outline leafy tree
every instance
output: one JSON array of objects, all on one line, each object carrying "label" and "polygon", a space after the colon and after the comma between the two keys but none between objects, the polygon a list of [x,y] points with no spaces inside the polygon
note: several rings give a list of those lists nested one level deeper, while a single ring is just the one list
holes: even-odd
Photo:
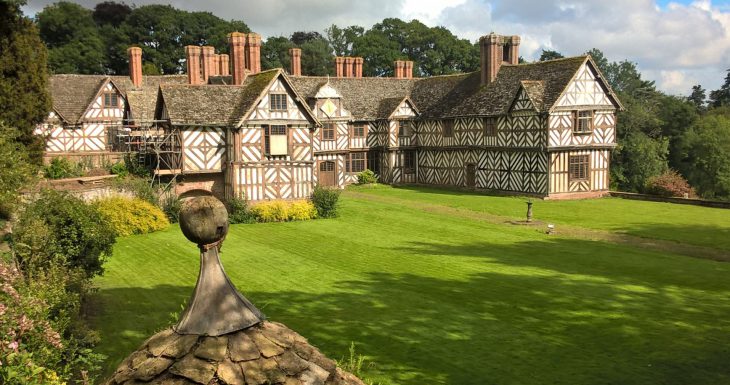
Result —
[{"label": "leafy tree", "polygon": [[4,218],[8,218],[19,198],[18,191],[28,183],[37,171],[37,168],[31,165],[28,153],[24,146],[17,140],[20,133],[16,130],[7,126],[0,122],[0,217]]},{"label": "leafy tree", "polygon": [[602,51],[596,48],[592,48],[592,49],[586,52],[586,54],[591,56],[591,57],[598,67],[598,68],[604,75],[608,72],[609,68],[609,63],[607,59]]},{"label": "leafy tree", "polygon": [[692,91],[690,95],[687,99],[690,102],[695,106],[698,111],[704,110],[706,103],[707,96],[706,94],[706,90],[702,88],[699,84],[692,87]]},{"label": "leafy tree", "polygon": [[352,56],[353,45],[356,40],[362,37],[364,33],[364,28],[362,27],[353,25],[345,28],[339,28],[337,25],[333,24],[325,30],[328,42],[333,49],[336,56]]},{"label": "leafy tree", "polygon": [[548,50],[542,49],[542,52],[539,61],[544,61],[557,59],[564,58],[564,56],[560,53],[556,51],[552,50]]},{"label": "leafy tree", "polygon": [[295,45],[300,46],[310,41],[324,39],[322,35],[318,32],[314,31],[298,31],[291,34],[290,41]]},{"label": "leafy tree", "polygon": [[620,190],[625,191],[641,192],[650,178],[660,175],[667,170],[668,140],[654,140],[642,132],[636,131],[625,136],[619,143],[617,148],[612,155],[612,164],[611,171],[612,181]]},{"label": "leafy tree", "polygon": [[711,106],[715,107],[719,107],[727,105],[730,105],[730,69],[728,69],[724,84],[719,90],[715,90],[710,92],[710,102]]},{"label": "leafy tree", "polygon": [[41,37],[48,47],[49,51],[49,66],[52,72],[62,73],[100,74],[105,72],[106,64],[106,58],[104,44],[93,18],[91,11],[77,4],[61,1],[44,8],[36,17]]},{"label": "leafy tree", "polygon": [[125,4],[112,1],[105,1],[97,4],[94,8],[92,16],[94,21],[99,25],[110,25],[114,27],[119,27],[126,19],[128,15],[132,12],[132,8]]},{"label": "leafy tree", "polygon": [[295,46],[288,38],[281,36],[271,36],[262,44],[261,55],[261,63],[262,69],[284,68],[288,69],[290,65],[289,49]]},{"label": "leafy tree", "polygon": [[[302,74],[322,76],[324,75],[333,74],[334,64],[334,58],[331,47],[326,39],[321,36],[318,37],[305,42],[299,46],[302,50],[301,64],[302,66]],[[285,62],[286,63],[290,59],[286,59]]]},{"label": "leafy tree", "polygon": [[709,198],[730,199],[730,119],[729,115],[718,113],[712,113],[700,118],[683,137],[681,147],[684,164],[684,173],[689,181],[699,192],[704,197]]},{"label": "leafy tree", "polygon": [[0,72],[0,121],[4,121],[7,126],[17,129],[19,133],[17,140],[26,145],[31,153],[31,160],[35,163],[40,163],[41,156],[44,144],[42,139],[33,134],[34,127],[46,118],[52,102],[47,92],[47,70],[46,63],[47,53],[34,24],[28,18],[24,17],[20,9],[22,2],[0,2]]}]

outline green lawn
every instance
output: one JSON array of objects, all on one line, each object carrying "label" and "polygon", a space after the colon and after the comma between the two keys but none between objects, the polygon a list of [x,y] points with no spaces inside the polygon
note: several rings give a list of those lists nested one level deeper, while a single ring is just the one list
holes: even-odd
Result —
[{"label": "green lawn", "polygon": [[[353,340],[359,353],[368,356],[367,377],[387,384],[730,384],[730,264],[652,251],[624,245],[543,234],[533,228],[496,223],[407,206],[378,198],[393,198],[474,209],[507,216],[521,217],[524,206],[521,199],[489,197],[429,189],[378,188],[366,190],[370,200],[349,192],[342,196],[341,218],[305,222],[232,226],[222,251],[223,262],[234,283],[272,320],[285,323],[333,358],[343,357]],[[191,292],[199,269],[197,250],[174,225],[168,231],[120,239],[99,283],[95,324],[102,334],[99,352],[109,355],[106,373],[157,329],[162,328]],[[730,211],[610,199],[574,202],[536,202],[536,216],[565,223],[729,248],[726,217]],[[688,231],[710,223],[706,242],[671,231]]]}]

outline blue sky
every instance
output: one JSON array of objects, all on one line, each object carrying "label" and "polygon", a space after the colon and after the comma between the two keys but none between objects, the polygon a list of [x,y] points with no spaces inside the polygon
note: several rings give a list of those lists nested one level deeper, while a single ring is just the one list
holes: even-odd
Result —
[{"label": "blue sky", "polygon": [[[370,26],[387,17],[396,17],[408,20],[416,18],[430,26],[443,25],[459,36],[473,41],[492,31],[501,34],[522,36],[520,54],[527,59],[536,59],[543,49],[554,49],[566,55],[579,55],[594,47],[602,50],[611,61],[629,60],[637,63],[645,78],[655,81],[660,89],[673,94],[688,94],[693,84],[701,84],[708,90],[720,88],[730,64],[730,0],[541,0],[371,0],[367,1],[335,0],[313,0],[306,2],[299,0],[208,0],[204,2],[193,0],[132,0],[133,4],[167,3],[182,9],[211,12],[225,19],[240,19],[265,37],[282,35],[287,36],[295,31],[306,30],[322,31],[331,24]],[[47,0],[30,0],[24,11],[31,16],[53,1]],[[90,9],[100,1],[92,0],[76,0]]]}]

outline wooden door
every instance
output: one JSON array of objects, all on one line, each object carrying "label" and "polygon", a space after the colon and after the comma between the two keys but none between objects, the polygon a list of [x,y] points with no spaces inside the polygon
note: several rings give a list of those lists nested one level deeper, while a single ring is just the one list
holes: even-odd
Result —
[{"label": "wooden door", "polygon": [[319,169],[318,182],[320,186],[336,186],[336,166],[334,161],[321,161],[319,164]]},{"label": "wooden door", "polygon": [[466,186],[472,188],[476,187],[476,168],[475,164],[471,163],[470,163],[466,165]]}]

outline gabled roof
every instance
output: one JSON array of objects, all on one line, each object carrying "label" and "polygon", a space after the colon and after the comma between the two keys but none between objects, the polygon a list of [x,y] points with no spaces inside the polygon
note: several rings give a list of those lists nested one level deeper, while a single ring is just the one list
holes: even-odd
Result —
[{"label": "gabled roof", "polygon": [[370,120],[387,119],[394,109],[388,110],[389,106],[384,106],[383,101],[387,99],[395,99],[399,102],[409,95],[411,89],[418,79],[374,78],[336,78],[305,76],[289,77],[295,89],[308,101],[312,101],[321,87],[329,81],[329,85],[336,90],[342,97],[343,106],[351,112],[354,120]]},{"label": "gabled roof", "polygon": [[315,115],[297,90],[292,84],[290,78],[284,74],[283,70],[279,69],[263,71],[252,75],[248,75],[243,84],[245,90],[239,106],[241,113],[236,120],[240,127],[243,123],[243,119],[248,116],[258,104],[261,99],[266,96],[265,92],[269,89],[276,79],[281,79],[285,85],[294,95],[295,102],[305,110],[306,114],[315,125],[319,126],[320,124]]},{"label": "gabled roof", "polygon": [[[407,103],[412,110],[417,114],[418,116],[419,112],[415,105],[410,98],[407,96],[399,100],[395,99],[384,99],[386,102],[384,107],[391,110],[388,116],[388,120],[394,117],[396,112],[403,103]],[[393,104],[392,101],[396,101]],[[392,106],[388,104],[392,103]]]},{"label": "gabled roof", "polygon": [[107,75],[54,75],[49,78],[49,89],[53,102],[53,108],[66,123],[75,124],[79,121],[100,90],[110,79]]},{"label": "gabled roof", "polygon": [[132,112],[132,119],[137,124],[144,124],[151,121],[155,118],[155,110],[157,99],[158,91],[161,84],[187,84],[187,75],[144,75],[142,81],[142,87],[134,87],[128,76],[111,76],[112,80],[122,91],[126,93],[126,98],[129,110]]},{"label": "gabled roof", "polygon": [[521,81],[521,85],[530,100],[535,108],[538,112],[542,112],[544,105],[544,97],[545,85],[544,81],[524,80],[526,81]]},{"label": "gabled roof", "polygon": [[[208,125],[230,125],[234,120],[236,109],[244,92],[244,86],[195,85],[160,84],[160,94],[163,100],[171,125],[191,125],[195,124]],[[159,107],[155,114],[156,119],[161,118]]]}]

